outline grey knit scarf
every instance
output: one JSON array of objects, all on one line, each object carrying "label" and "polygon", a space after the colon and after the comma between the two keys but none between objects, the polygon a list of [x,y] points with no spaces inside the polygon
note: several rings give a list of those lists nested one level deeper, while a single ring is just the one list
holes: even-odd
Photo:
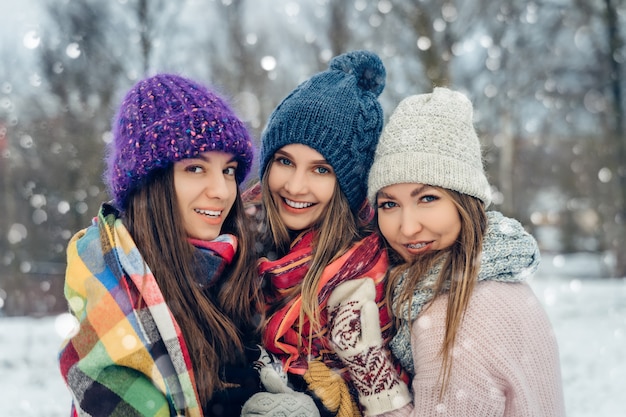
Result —
[{"label": "grey knit scarf", "polygon": [[[483,243],[483,249],[478,281],[490,280],[504,282],[521,282],[536,271],[540,261],[540,253],[535,239],[524,230],[522,226],[517,220],[505,217],[499,212],[491,211],[487,213],[488,224]],[[410,331],[411,325],[426,304],[432,300],[434,286],[442,267],[443,260],[431,269],[414,293],[409,310],[406,305],[402,308],[401,322],[397,332],[390,343],[391,350],[409,373],[414,374],[414,366],[410,340]],[[400,293],[404,285],[406,271],[393,292],[393,307],[395,311]]]}]

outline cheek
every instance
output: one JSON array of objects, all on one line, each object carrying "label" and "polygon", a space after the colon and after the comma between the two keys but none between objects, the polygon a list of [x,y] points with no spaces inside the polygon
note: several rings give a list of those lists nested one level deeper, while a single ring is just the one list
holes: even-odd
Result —
[{"label": "cheek", "polygon": [[381,215],[379,211],[378,222],[378,226],[381,233],[388,241],[392,241],[393,237],[391,232],[392,228],[392,220],[390,216],[386,215]]},{"label": "cheek", "polygon": [[320,198],[327,202],[328,202],[332,199],[335,188],[336,182],[335,178],[326,178],[322,181],[320,181],[318,185],[313,187],[320,193]]},{"label": "cheek", "polygon": [[187,194],[189,193],[188,188],[187,188],[182,184],[176,184],[175,182],[174,191],[174,192],[178,205],[181,210],[184,205],[187,198]]},{"label": "cheek", "polygon": [[273,164],[268,168],[269,172],[267,176],[267,181],[268,187],[270,192],[275,192],[279,190],[284,182],[282,179],[281,169],[275,169]]},{"label": "cheek", "polygon": [[449,212],[447,217],[443,218],[441,221],[445,226],[445,230],[443,230],[447,238],[446,243],[449,247],[456,241],[460,234],[461,228],[461,221],[459,216],[458,211],[454,210]]},{"label": "cheek", "polygon": [[237,181],[233,181],[228,183],[229,195],[229,210],[233,205],[237,197],[238,191],[238,186],[236,182]]}]

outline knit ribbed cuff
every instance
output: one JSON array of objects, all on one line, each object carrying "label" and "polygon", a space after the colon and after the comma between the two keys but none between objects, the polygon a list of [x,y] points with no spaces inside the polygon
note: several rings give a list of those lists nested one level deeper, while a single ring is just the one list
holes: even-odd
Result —
[{"label": "knit ribbed cuff", "polygon": [[404,382],[398,380],[398,384],[391,388],[371,395],[359,395],[359,400],[364,409],[365,416],[373,416],[386,413],[395,410],[399,409],[410,403],[412,399],[407,386]]}]

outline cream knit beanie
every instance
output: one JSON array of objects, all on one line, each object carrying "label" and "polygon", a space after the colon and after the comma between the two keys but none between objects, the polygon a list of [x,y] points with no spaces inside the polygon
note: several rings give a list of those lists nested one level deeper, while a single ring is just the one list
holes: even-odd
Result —
[{"label": "cream knit beanie", "polygon": [[374,162],[369,174],[368,187],[368,199],[375,205],[376,194],[384,187],[399,183],[419,183],[437,186],[473,196],[481,200],[488,206],[491,201],[490,188],[483,169],[480,144],[473,125],[473,111],[471,102],[463,94],[444,88],[435,88],[431,94],[414,95],[406,98],[400,102],[384,129],[375,153]]}]

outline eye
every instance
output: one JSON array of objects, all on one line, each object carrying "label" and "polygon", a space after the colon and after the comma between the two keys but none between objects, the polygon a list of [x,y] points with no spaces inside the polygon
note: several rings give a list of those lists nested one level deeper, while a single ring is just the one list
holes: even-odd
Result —
[{"label": "eye", "polygon": [[188,165],[185,169],[186,172],[195,173],[202,173],[204,170],[202,166],[198,165]]},{"label": "eye", "polygon": [[226,167],[223,172],[225,173],[223,174],[230,176],[234,176],[236,172],[236,166],[228,166],[230,167]]},{"label": "eye", "polygon": [[323,166],[319,166],[314,168],[314,172],[324,175],[332,172],[330,168]]},{"label": "eye", "polygon": [[378,208],[384,210],[399,206],[396,203],[392,201],[381,201],[383,202],[378,202]]},{"label": "eye", "polygon": [[421,197],[420,196],[420,201],[426,203],[430,203],[439,200],[439,197],[435,195],[425,195]]},{"label": "eye", "polygon": [[292,161],[285,157],[282,156],[278,156],[273,160],[277,163],[282,165],[289,166],[293,165]]}]

